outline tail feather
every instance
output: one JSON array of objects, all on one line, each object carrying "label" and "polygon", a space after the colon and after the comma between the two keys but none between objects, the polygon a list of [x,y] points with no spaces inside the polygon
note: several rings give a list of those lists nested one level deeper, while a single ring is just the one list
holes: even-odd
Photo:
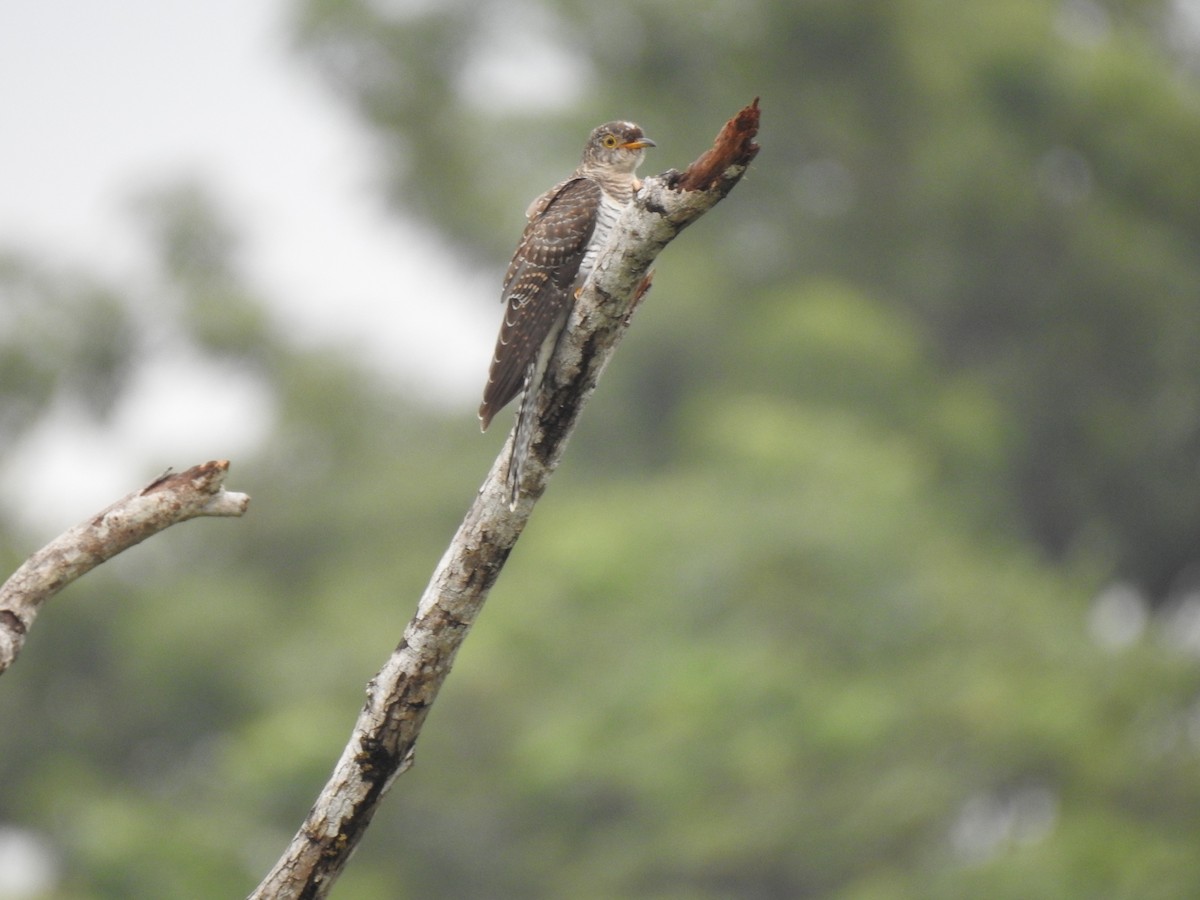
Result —
[{"label": "tail feather", "polygon": [[526,462],[529,457],[538,423],[537,404],[543,381],[563,331],[570,308],[569,304],[559,315],[533,358],[528,363],[524,371],[523,384],[506,480],[510,509],[515,509],[520,495],[520,489]]},{"label": "tail feather", "polygon": [[525,463],[529,455],[536,426],[537,414],[537,399],[540,379],[537,379],[539,361],[535,357],[526,368],[522,393],[507,474],[506,483],[508,489],[510,509],[515,509],[519,498],[521,484]]}]

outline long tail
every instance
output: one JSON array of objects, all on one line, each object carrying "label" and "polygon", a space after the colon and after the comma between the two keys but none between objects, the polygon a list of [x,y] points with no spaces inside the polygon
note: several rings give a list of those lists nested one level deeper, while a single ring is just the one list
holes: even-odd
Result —
[{"label": "long tail", "polygon": [[508,489],[510,510],[515,508],[519,499],[520,489],[525,463],[529,455],[536,426],[537,414],[537,401],[540,385],[538,377],[539,359],[535,357],[526,368],[520,404],[507,474],[506,483]]}]

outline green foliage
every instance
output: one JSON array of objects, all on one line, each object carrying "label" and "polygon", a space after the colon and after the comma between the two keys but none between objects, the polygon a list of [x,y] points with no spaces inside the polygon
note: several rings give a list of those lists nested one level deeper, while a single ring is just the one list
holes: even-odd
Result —
[{"label": "green foliage", "polygon": [[191,338],[212,355],[244,359],[263,352],[270,342],[262,312],[254,298],[247,295],[236,265],[238,236],[214,207],[205,190],[196,184],[184,183],[143,193],[134,205],[145,227],[166,281],[175,287],[180,300],[181,323]]},{"label": "green foliage", "polygon": [[[936,377],[982,385],[1009,427],[993,513],[1058,559],[1095,551],[1111,555],[1116,572],[1144,584],[1158,601],[1196,557],[1191,535],[1200,529],[1200,488],[1192,476],[1200,429],[1200,307],[1193,299],[1200,272],[1200,130],[1195,79],[1184,78],[1160,35],[1181,28],[1169,3],[1012,2],[981,9],[920,0],[898,3],[593,3],[386,5],[358,0],[310,0],[298,15],[299,44],[356,104],[386,147],[403,149],[391,171],[394,197],[499,264],[519,223],[513,217],[555,168],[566,169],[582,134],[596,121],[619,114],[640,120],[661,144],[650,165],[680,166],[701,150],[722,119],[758,93],[764,97],[764,151],[734,199],[671,250],[675,268],[704,270],[698,291],[678,277],[660,279],[655,297],[698,321],[674,347],[672,399],[704,391],[713,370],[743,370],[748,363],[722,338],[777,286],[793,291],[804,278],[833,277],[888,305],[928,340]],[[570,76],[512,95],[475,89],[474,70],[518,53],[531,34],[555,45]],[[654,341],[630,380],[645,386],[660,376],[663,342]],[[555,112],[560,82],[579,86],[569,114]],[[649,434],[641,461],[659,460],[668,433]]]},{"label": "green foliage", "polygon": [[8,444],[37,421],[56,398],[70,395],[81,411],[100,418],[107,414],[128,373],[134,331],[117,291],[88,277],[74,273],[59,273],[13,254],[0,252],[0,434]]}]

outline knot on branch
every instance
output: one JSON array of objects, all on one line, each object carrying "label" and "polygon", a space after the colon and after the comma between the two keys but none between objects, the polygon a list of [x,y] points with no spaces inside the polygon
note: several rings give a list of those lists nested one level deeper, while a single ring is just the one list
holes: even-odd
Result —
[{"label": "knot on branch", "polygon": [[214,494],[221,490],[230,466],[229,460],[212,460],[192,467],[182,472],[176,473],[169,469],[142,489],[140,493],[144,496],[156,491],[173,490],[185,487],[200,493]]}]

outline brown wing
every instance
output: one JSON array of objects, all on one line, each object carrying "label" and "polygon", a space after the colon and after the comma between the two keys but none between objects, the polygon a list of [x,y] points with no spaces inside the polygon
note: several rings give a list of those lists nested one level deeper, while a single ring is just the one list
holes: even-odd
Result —
[{"label": "brown wing", "polygon": [[502,295],[505,311],[479,413],[482,425],[485,430],[493,416],[521,391],[528,365],[534,360],[555,323],[570,304],[574,282],[595,227],[601,196],[600,184],[585,178],[575,178],[565,182],[530,208],[535,213],[527,225],[506,273]]}]

